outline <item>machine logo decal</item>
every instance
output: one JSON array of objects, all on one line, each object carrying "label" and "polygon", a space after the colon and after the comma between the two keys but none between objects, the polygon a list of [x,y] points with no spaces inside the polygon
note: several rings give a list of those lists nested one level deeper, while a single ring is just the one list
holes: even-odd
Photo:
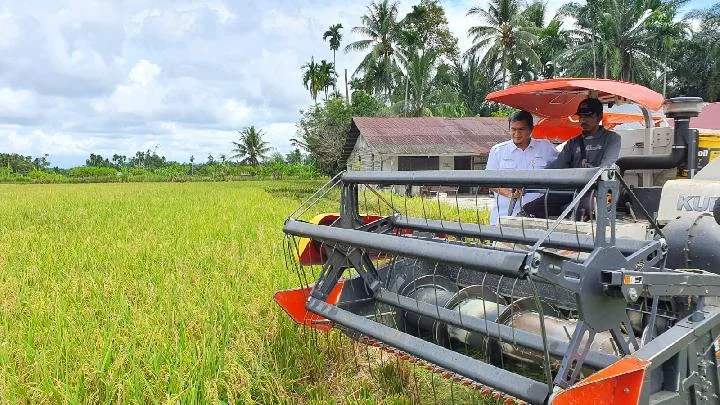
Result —
[{"label": "machine logo decal", "polygon": [[691,195],[686,196],[680,195],[677,201],[677,211],[694,211],[701,212],[708,211],[708,212],[712,210],[715,204],[716,200],[720,199],[720,196],[716,196],[712,197],[711,196]]}]

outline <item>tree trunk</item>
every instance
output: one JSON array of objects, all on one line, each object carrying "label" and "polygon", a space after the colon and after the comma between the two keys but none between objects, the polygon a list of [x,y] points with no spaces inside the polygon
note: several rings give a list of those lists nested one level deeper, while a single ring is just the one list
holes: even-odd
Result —
[{"label": "tree trunk", "polygon": [[593,78],[597,78],[597,71],[596,52],[595,47],[594,32],[591,31],[592,48],[593,60]]},{"label": "tree trunk", "polygon": [[503,89],[507,88],[506,77],[507,71],[506,54],[504,49],[503,48],[501,64],[503,71],[503,75],[502,79],[503,83]]},{"label": "tree trunk", "polygon": [[408,110],[407,106],[408,100],[409,82],[409,77],[407,77],[406,80],[406,84],[405,97],[404,104],[405,116],[407,116],[407,112]]},{"label": "tree trunk", "polygon": [[346,99],[348,103],[350,103],[348,87],[347,73],[347,69],[344,69],[344,77],[345,85]]},{"label": "tree trunk", "polygon": [[[336,59],[336,52],[333,48],[333,69],[335,72],[336,78],[337,76]],[[333,88],[335,91],[337,90],[336,87],[337,84],[335,83],[333,84]]]},{"label": "tree trunk", "polygon": [[668,60],[668,56],[669,52],[667,50],[665,56],[665,57],[663,77],[663,93],[662,93],[664,98],[666,97],[667,83],[667,72],[668,70],[667,66]]}]

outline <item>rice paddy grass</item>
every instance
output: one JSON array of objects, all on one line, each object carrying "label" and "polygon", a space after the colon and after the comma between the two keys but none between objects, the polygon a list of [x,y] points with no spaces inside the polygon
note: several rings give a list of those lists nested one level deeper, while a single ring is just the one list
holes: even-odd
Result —
[{"label": "rice paddy grass", "polygon": [[[353,344],[341,333],[315,334],[293,324],[271,299],[276,290],[297,286],[297,276],[284,268],[282,223],[288,214],[321,183],[310,181],[248,181],[229,183],[162,183],[31,185],[0,185],[0,402],[5,403],[407,403],[442,401],[453,398],[477,401],[480,395],[448,384],[435,388],[433,377],[376,350]],[[336,203],[324,201],[330,209]]]}]

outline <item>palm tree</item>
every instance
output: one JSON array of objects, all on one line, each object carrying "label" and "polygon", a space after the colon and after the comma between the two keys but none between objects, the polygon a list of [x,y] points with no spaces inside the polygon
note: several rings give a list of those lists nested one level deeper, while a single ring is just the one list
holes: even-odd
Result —
[{"label": "palm tree", "polygon": [[[575,18],[575,28],[570,31],[574,47],[580,46],[585,48],[585,52],[574,55],[574,60],[564,68],[577,71],[585,69],[584,67],[579,69],[577,68],[582,65],[590,66],[593,78],[598,78],[598,59],[596,43],[598,39],[596,32],[596,28],[599,24],[598,19],[597,1],[591,0],[584,4],[573,2],[562,5],[558,11],[558,16]],[[568,73],[573,76],[586,76],[586,73]],[[567,55],[563,55],[563,59],[567,59]]]},{"label": "palm tree", "polygon": [[662,94],[666,97],[667,89],[667,77],[669,66],[669,61],[670,55],[673,51],[677,42],[685,38],[690,31],[690,27],[688,23],[685,19],[674,21],[677,14],[677,4],[670,2],[664,4],[658,8],[651,18],[650,25],[654,38],[655,51],[662,59]]},{"label": "palm tree", "polygon": [[317,97],[318,93],[323,87],[321,69],[321,65],[314,62],[314,58],[311,58],[311,61],[302,66],[303,72],[303,83],[306,89],[308,89],[312,98],[315,103],[317,103]]},{"label": "palm tree", "polygon": [[468,55],[465,59],[465,64],[457,62],[454,68],[456,78],[455,89],[458,93],[462,102],[466,105],[469,115],[489,116],[492,111],[489,105],[485,100],[486,95],[502,86],[501,81],[495,68],[481,63],[478,55]]},{"label": "palm tree", "polygon": [[417,116],[424,115],[425,110],[428,105],[433,89],[433,81],[435,77],[436,68],[435,63],[438,56],[433,52],[424,52],[417,50],[408,56],[406,66],[406,77],[410,98],[410,114]]},{"label": "palm tree", "polygon": [[652,29],[652,21],[661,3],[644,0],[591,0],[585,5],[571,3],[563,7],[562,12],[576,18],[579,29],[573,32],[577,45],[570,48],[563,56],[569,73],[582,73],[590,60],[593,60],[593,74],[597,77],[597,66],[603,67],[602,77],[649,83],[659,66],[652,52],[652,43],[655,36]]},{"label": "palm tree", "polygon": [[270,149],[267,142],[263,141],[262,138],[264,134],[262,130],[258,130],[253,126],[249,126],[238,132],[240,136],[239,142],[232,141],[232,144],[236,147],[231,151],[235,153],[231,158],[242,159],[240,163],[249,164],[254,166],[258,164],[260,160],[265,158]]},{"label": "palm tree", "polygon": [[522,73],[526,76],[532,76],[531,79],[537,79],[541,76],[544,78],[552,78],[556,72],[556,60],[571,44],[571,38],[569,32],[563,29],[563,15],[557,15],[545,25],[547,8],[547,4],[537,0],[530,4],[522,12],[523,17],[537,29],[536,33],[537,37],[533,47],[535,49],[540,61],[540,65],[538,71],[534,71],[533,67],[528,64],[525,59],[520,65],[520,69],[526,72],[518,72],[517,77],[522,77]]},{"label": "palm tree", "polygon": [[343,28],[342,24],[337,23],[329,27],[329,28],[323,35],[323,40],[327,40],[329,38],[329,42],[330,48],[333,52],[333,66],[336,66],[336,52],[339,48],[341,43],[342,35],[339,30]]},{"label": "palm tree", "polygon": [[535,40],[537,28],[524,17],[520,11],[519,0],[490,0],[487,10],[473,6],[466,15],[473,16],[477,15],[484,19],[487,25],[471,27],[468,32],[473,38],[473,44],[465,55],[475,54],[482,50],[488,48],[483,60],[485,64],[499,64],[502,75],[503,87],[507,86],[507,75],[516,65],[525,61],[531,65],[536,66],[540,64],[540,60],[532,45]]},{"label": "palm tree", "polygon": [[547,79],[553,77],[558,73],[557,64],[558,58],[570,47],[572,40],[569,32],[563,29],[563,22],[557,15],[544,27],[540,31],[538,35],[539,52],[538,53],[542,67],[542,76]]},{"label": "palm tree", "polygon": [[370,94],[390,94],[393,87],[393,71],[389,61],[383,60],[373,59],[365,69],[364,75],[362,79],[364,90]]},{"label": "palm tree", "polygon": [[325,95],[325,99],[327,102],[329,89],[331,86],[335,89],[337,75],[333,64],[328,63],[326,60],[322,60],[319,66],[319,70],[318,74],[320,87],[324,90]]},{"label": "palm tree", "polygon": [[[367,13],[361,19],[363,25],[354,27],[351,32],[367,37],[349,44],[345,48],[345,52],[370,50],[359,65],[353,75],[362,72],[366,74],[375,66],[382,66],[384,76],[382,80],[385,84],[392,83],[392,75],[403,63],[404,59],[397,45],[400,33],[399,24],[397,20],[398,12],[398,1],[382,0],[374,3],[367,7]],[[389,94],[392,86],[383,85],[387,88]]]}]

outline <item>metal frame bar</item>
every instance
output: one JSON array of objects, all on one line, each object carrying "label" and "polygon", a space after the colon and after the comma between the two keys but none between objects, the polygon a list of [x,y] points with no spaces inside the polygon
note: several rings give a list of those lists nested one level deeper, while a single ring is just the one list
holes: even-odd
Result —
[{"label": "metal frame bar", "polygon": [[478,171],[474,170],[462,171],[441,170],[431,171],[384,171],[380,172],[362,171],[350,171],[343,173],[342,182],[346,184],[366,184],[389,185],[405,184],[412,185],[476,185],[506,187],[541,188],[541,189],[552,188],[564,189],[582,187],[593,180],[594,175],[598,172],[598,168],[587,168],[583,169],[544,169],[540,177],[537,171],[529,170],[488,170]]},{"label": "metal frame bar", "polygon": [[407,237],[401,237],[355,230],[316,225],[288,219],[283,229],[286,234],[310,238],[317,241],[330,242],[377,251],[389,252],[403,256],[435,261],[510,277],[523,278],[528,274],[525,268],[526,254],[500,251],[431,241]]},{"label": "metal frame bar", "polygon": [[681,270],[649,271],[645,272],[641,271],[622,270],[602,271],[601,278],[603,284],[610,287],[619,287],[625,297],[629,296],[629,289],[635,289],[639,296],[641,292],[650,297],[671,296],[720,296],[720,277],[716,274],[698,270]]},{"label": "metal frame bar", "polygon": [[[486,239],[526,244],[533,244],[543,237],[546,232],[538,229],[520,229],[509,227],[502,227],[490,225],[481,226],[473,223],[461,223],[450,221],[428,220],[398,215],[392,217],[391,221],[394,227],[423,231],[448,234],[456,236]],[[541,246],[550,248],[573,249],[583,252],[590,252],[595,249],[594,235],[578,235],[556,231],[548,237]],[[630,239],[617,239],[616,244],[620,251],[625,254],[632,254],[646,246],[649,242]]]}]

